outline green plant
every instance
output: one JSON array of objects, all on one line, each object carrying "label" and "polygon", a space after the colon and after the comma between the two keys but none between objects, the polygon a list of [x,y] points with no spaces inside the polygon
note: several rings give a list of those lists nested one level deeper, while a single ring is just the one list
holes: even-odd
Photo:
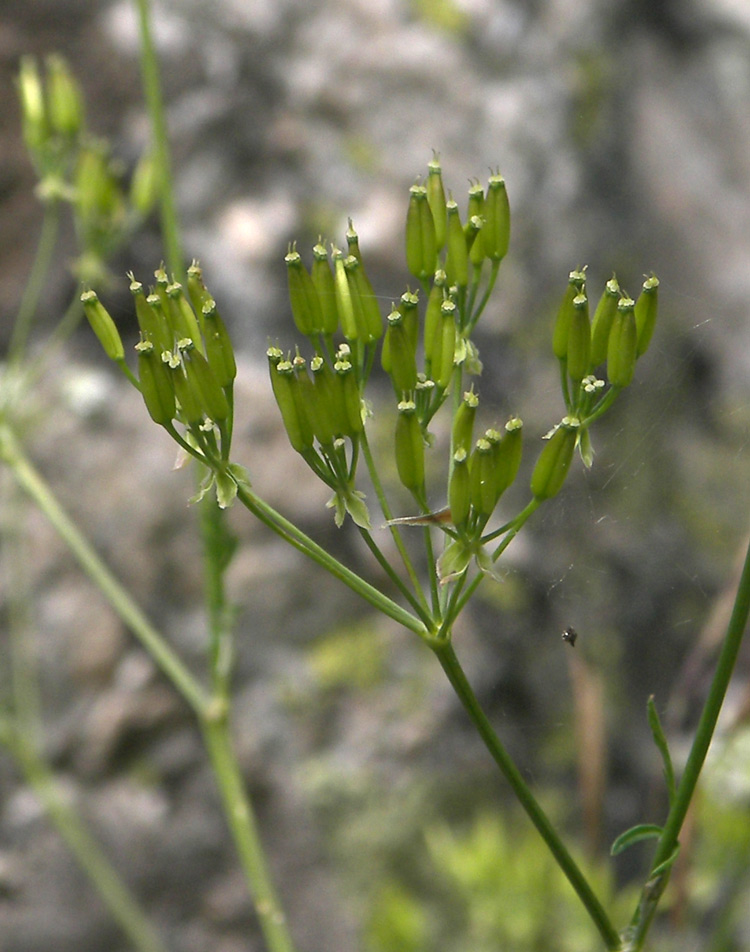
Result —
[{"label": "green plant", "polygon": [[[293,245],[286,258],[293,317],[310,355],[272,343],[268,350],[270,381],[291,446],[329,490],[337,526],[354,525],[388,581],[382,588],[353,571],[258,495],[247,472],[232,460],[235,363],[232,343],[197,263],[184,271],[156,67],[148,27],[148,4],[141,0],[144,82],[154,126],[155,149],[143,176],[153,175],[159,188],[132,185],[130,203],[102,155],[83,139],[82,109],[75,85],[60,61],[51,62],[46,86],[30,60],[24,64],[20,80],[26,139],[41,179],[40,193],[56,217],[60,202],[71,201],[77,213],[82,252],[77,271],[88,286],[103,284],[106,259],[159,193],[167,266],[157,269],[150,293],[131,275],[131,287],[140,330],[136,372],[131,368],[115,324],[92,289],[83,291],[82,306],[105,351],[142,395],[149,415],[199,466],[201,483],[193,502],[200,507],[209,625],[206,679],[198,680],[103,564],[29,462],[17,434],[21,395],[30,379],[22,360],[40,277],[50,254],[47,237],[17,324],[10,356],[22,382],[7,389],[0,429],[0,456],[17,482],[50,519],[83,566],[192,709],[199,723],[269,950],[294,948],[270,877],[231,738],[233,634],[223,581],[232,548],[222,511],[236,503],[388,618],[419,637],[437,659],[481,738],[541,838],[522,846],[530,854],[543,843],[568,880],[607,950],[641,950],[678,853],[680,831],[690,805],[733,668],[750,606],[750,559],[745,566],[731,622],[686,767],[677,781],[655,705],[648,706],[650,728],[664,764],[671,808],[663,825],[641,824],[616,839],[614,853],[644,839],[657,839],[656,850],[629,926],[620,932],[600,893],[601,883],[582,868],[501,742],[473,693],[452,643],[453,626],[484,579],[496,577],[498,560],[539,507],[559,494],[577,452],[586,467],[593,463],[590,429],[634,378],[637,361],[646,351],[655,327],[658,279],[649,276],[636,300],[621,292],[614,277],[607,282],[590,317],[586,269],[571,271],[553,327],[552,348],[559,365],[563,415],[538,446],[527,497],[515,516],[498,527],[492,520],[499,498],[520,478],[523,425],[518,415],[477,435],[479,355],[473,334],[491,296],[510,240],[510,209],[503,177],[471,185],[463,221],[457,202],[445,200],[440,163],[433,158],[425,182],[410,189],[405,231],[406,262],[415,281],[383,321],[353,226],[346,232],[347,251],[315,245],[309,270]],[[436,828],[428,837],[432,854],[455,888],[478,898],[477,915],[493,901],[492,858],[507,848],[502,823],[479,818],[480,840],[458,843]],[[34,687],[19,653],[15,695],[0,721],[0,738],[40,791],[49,778],[38,750]],[[112,884],[108,901],[135,943],[144,949],[161,947],[117,878],[92,861],[98,849],[50,799],[48,808],[95,879]],[[423,948],[427,934],[419,910],[407,893],[386,886],[370,939],[376,948],[401,941],[405,948]],[[368,391],[378,359],[394,390],[390,408],[384,410]],[[368,496],[374,493],[399,559],[392,559],[373,530]],[[391,443],[387,450],[370,443],[372,413],[390,415]],[[502,934],[471,927],[469,939],[486,945],[519,940],[508,921]],[[407,515],[396,516],[387,494],[393,472],[410,498]],[[441,414],[450,437],[441,462],[439,432]],[[67,330],[80,313],[76,304],[63,324]],[[529,882],[527,897],[542,891],[543,883]],[[415,555],[412,534],[422,541]]]}]

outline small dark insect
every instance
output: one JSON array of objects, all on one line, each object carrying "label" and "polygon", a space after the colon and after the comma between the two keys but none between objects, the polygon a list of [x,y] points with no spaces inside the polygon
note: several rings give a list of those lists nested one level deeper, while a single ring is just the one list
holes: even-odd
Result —
[{"label": "small dark insect", "polygon": [[563,641],[567,643],[574,648],[578,635],[577,631],[571,627],[567,627],[562,633],[561,637]]}]

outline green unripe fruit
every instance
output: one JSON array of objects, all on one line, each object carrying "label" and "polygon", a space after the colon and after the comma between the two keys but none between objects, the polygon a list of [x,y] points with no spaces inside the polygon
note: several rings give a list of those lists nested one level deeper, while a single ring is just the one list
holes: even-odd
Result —
[{"label": "green unripe fruit", "polygon": [[406,225],[406,257],[408,270],[421,281],[427,280],[434,274],[437,255],[437,245],[435,227],[427,196],[427,189],[421,185],[415,185],[410,188],[410,194]]},{"label": "green unripe fruit", "polygon": [[454,302],[447,300],[441,306],[439,331],[435,334],[435,345],[433,349],[432,364],[432,374],[436,384],[443,388],[447,388],[451,381],[454,364],[456,337],[456,330],[455,317],[457,308]]},{"label": "green unripe fruit", "polygon": [[124,361],[124,349],[119,332],[111,316],[101,303],[93,290],[87,290],[80,296],[84,311],[91,327],[109,358],[117,362]]},{"label": "green unripe fruit", "polygon": [[436,241],[436,248],[438,252],[444,247],[446,240],[446,202],[442,179],[442,171],[438,156],[434,155],[433,159],[428,163],[427,198],[432,215],[434,224]]},{"label": "green unripe fruit", "polygon": [[644,283],[641,292],[635,305],[635,316],[637,332],[637,356],[639,357],[647,350],[653,334],[656,322],[658,310],[658,292],[659,280],[653,273]]},{"label": "green unripe fruit", "polygon": [[588,300],[584,294],[579,294],[573,300],[569,316],[567,358],[567,371],[572,381],[578,384],[589,371],[590,364],[591,332],[588,309]]},{"label": "green unripe fruit", "polygon": [[445,270],[449,284],[464,288],[469,284],[469,256],[466,239],[460,220],[457,202],[450,199],[446,205],[447,215],[447,253],[445,265]]},{"label": "green unripe fruit", "polygon": [[635,315],[635,305],[631,298],[622,298],[619,302],[610,333],[608,342],[607,363],[607,375],[609,382],[613,387],[622,388],[628,386],[633,378],[637,356],[637,331]]},{"label": "green unripe fruit", "polygon": [[567,359],[569,329],[574,299],[579,295],[585,292],[585,273],[581,271],[572,271],[569,275],[568,284],[556,317],[553,334],[553,351],[556,357],[561,360]]},{"label": "green unripe fruit", "polygon": [[356,318],[356,313],[349,282],[345,267],[345,258],[342,251],[335,247],[331,250],[334,268],[334,281],[336,302],[343,335],[350,342],[358,339],[360,331]]},{"label": "green unripe fruit", "polygon": [[312,336],[320,331],[322,327],[322,316],[320,304],[312,279],[304,265],[298,252],[292,247],[284,258],[287,267],[288,289],[293,318],[298,331],[305,336]]},{"label": "green unripe fruit", "polygon": [[171,379],[175,394],[179,405],[181,418],[187,425],[192,426],[200,425],[204,419],[205,410],[200,395],[187,378],[185,365],[179,352],[165,353],[167,360],[167,366],[171,374]]},{"label": "green unripe fruit", "polygon": [[461,447],[453,455],[453,465],[449,482],[448,493],[448,501],[451,514],[451,520],[456,527],[461,527],[465,524],[468,517],[471,503],[470,486],[470,472],[468,452]]},{"label": "green unripe fruit", "polygon": [[595,368],[603,364],[607,357],[608,340],[613,320],[617,310],[617,305],[621,294],[619,285],[614,275],[607,283],[596,308],[592,322],[591,333],[591,367]]},{"label": "green unripe fruit", "polygon": [[204,355],[191,343],[178,342],[178,347],[181,352],[188,383],[197,396],[205,415],[211,420],[217,422],[223,422],[229,415],[230,410],[226,396]]},{"label": "green unripe fruit", "polygon": [[405,401],[398,404],[398,415],[396,423],[395,440],[395,452],[398,475],[405,488],[418,495],[423,494],[425,473],[424,444],[420,425],[416,413],[416,407],[413,401]]},{"label": "green unripe fruit", "polygon": [[505,182],[502,176],[496,174],[489,178],[487,191],[484,206],[484,214],[485,222],[480,235],[485,256],[494,262],[502,260],[508,252],[510,233],[510,210]]},{"label": "green unripe fruit", "polygon": [[493,448],[491,442],[483,436],[477,441],[469,463],[470,469],[470,494],[471,504],[477,514],[488,518],[494,510],[498,497],[496,490],[495,470]]},{"label": "green unripe fruit", "polygon": [[440,310],[445,297],[444,290],[447,285],[447,276],[444,271],[440,270],[435,273],[426,308],[424,332],[424,349],[426,362],[431,365],[435,346],[435,338],[436,332],[440,325]]},{"label": "green unripe fruit", "polygon": [[476,267],[481,265],[485,257],[484,246],[481,233],[485,222],[485,210],[484,189],[478,181],[470,186],[467,215],[466,235],[470,262]]},{"label": "green unripe fruit", "polygon": [[151,341],[145,340],[134,346],[138,356],[138,373],[141,391],[147,410],[154,422],[160,425],[166,425],[174,419],[176,411],[175,396],[171,372]]},{"label": "green unripe fruit", "polygon": [[505,432],[499,442],[494,445],[493,450],[495,461],[495,490],[498,498],[510,487],[515,480],[519,470],[522,456],[522,432],[523,424],[520,418],[514,416],[505,424]]},{"label": "green unripe fruit", "polygon": [[360,259],[353,255],[349,255],[343,262],[349,283],[355,318],[360,334],[361,339],[366,343],[370,343],[380,338],[383,333],[383,325],[378,302],[371,284],[365,273]]},{"label": "green unripe fruit", "polygon": [[385,359],[383,364],[389,363],[388,371],[397,394],[412,391],[416,386],[417,378],[416,355],[400,312],[394,311],[388,317],[388,327],[384,344],[383,354]]},{"label": "green unripe fruit", "polygon": [[452,445],[454,454],[462,448],[468,455],[472,445],[472,437],[474,421],[479,400],[478,396],[472,389],[464,393],[462,401],[455,413],[452,428]]},{"label": "green unripe fruit", "polygon": [[579,428],[579,420],[566,416],[547,441],[536,463],[531,480],[531,491],[535,498],[541,501],[551,498],[559,492],[565,480],[572,460]]},{"label": "green unripe fruit", "polygon": [[360,395],[355,372],[351,363],[347,360],[337,360],[334,366],[335,373],[340,383],[347,425],[346,434],[353,437],[362,432],[364,428],[362,417],[362,408]]},{"label": "green unripe fruit", "polygon": [[297,452],[302,453],[313,447],[314,437],[312,427],[299,397],[298,385],[291,362],[281,359],[278,348],[269,348],[268,353],[270,374],[273,392],[282,417],[282,421],[292,446]]},{"label": "green unripe fruit", "polygon": [[178,339],[190,339],[197,350],[204,354],[204,346],[201,331],[198,320],[184,292],[181,284],[176,282],[165,287],[170,310],[170,322],[175,331]]},{"label": "green unripe fruit", "polygon": [[401,296],[397,309],[402,315],[406,331],[415,353],[417,349],[419,337],[419,315],[418,310],[419,298],[418,293],[407,290]]},{"label": "green unripe fruit", "polygon": [[84,111],[83,98],[78,83],[74,78],[65,60],[59,55],[51,55],[46,59],[47,71],[47,102],[49,122],[52,130],[64,136],[73,137],[82,129],[84,121]]},{"label": "green unripe fruit", "polygon": [[334,279],[325,247],[320,240],[313,248],[313,261],[311,276],[320,304],[322,319],[322,332],[327,335],[334,335],[338,327],[339,319],[336,298],[336,292]]},{"label": "green unripe fruit", "polygon": [[236,362],[230,337],[213,299],[208,297],[203,304],[202,311],[206,357],[219,384],[223,388],[230,387],[236,376]]}]

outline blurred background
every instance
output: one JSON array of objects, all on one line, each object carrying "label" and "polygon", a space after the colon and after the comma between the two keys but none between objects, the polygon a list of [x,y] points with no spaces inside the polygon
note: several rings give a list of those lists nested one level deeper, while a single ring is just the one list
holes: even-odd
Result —
[{"label": "blurred background", "polygon": [[[596,458],[591,472],[576,463],[563,493],[541,510],[507,554],[505,582],[484,584],[455,634],[456,648],[487,712],[542,800],[592,866],[603,895],[620,894],[622,926],[649,858],[646,846],[607,861],[610,841],[631,824],[662,820],[667,799],[646,717],[646,698],[654,694],[679,764],[704,697],[747,533],[750,333],[750,6],[743,0],[219,0],[166,0],[153,7],[186,253],[199,259],[239,352],[237,455],[267,498],[356,569],[379,576],[354,532],[334,529],[326,495],[288,445],[268,388],[265,355],[268,338],[293,346],[283,255],[295,238],[304,257],[319,235],[341,242],[351,215],[377,293],[387,309],[409,283],[401,244],[408,189],[438,151],[446,185],[462,206],[468,181],[499,168],[506,180],[513,215],[511,249],[477,337],[485,370],[477,385],[488,424],[517,412],[538,437],[563,414],[549,323],[572,269],[586,264],[593,298],[613,272],[633,296],[651,270],[660,277],[660,324],[632,385],[593,434]],[[513,803],[429,652],[234,510],[231,523],[241,542],[228,576],[238,615],[236,731],[243,764],[299,950],[401,951],[596,950],[598,941]],[[40,514],[24,510],[25,580],[33,593],[32,631],[45,721],[45,749],[71,801],[80,808],[176,952],[238,952],[263,948],[194,724],[186,710],[84,577]],[[138,395],[115,375],[86,326],[51,361],[26,415],[25,443],[37,464],[102,554],[197,671],[206,653],[191,472],[173,470],[173,446],[145,415]],[[0,345],[7,346],[39,237],[41,213],[20,132],[14,85],[21,54],[64,53],[85,91],[89,127],[112,141],[125,170],[132,169],[150,137],[140,83],[136,10],[128,0],[5,0],[0,11]],[[750,653],[744,652],[654,947],[727,951],[750,948],[748,899]],[[118,952],[128,947],[5,753],[0,756],[0,948],[5,952]],[[111,263],[113,281],[101,293],[131,344],[137,339],[125,271],[148,283],[163,254],[155,219]],[[74,295],[75,235],[64,229],[30,343],[40,348]],[[524,501],[531,452],[507,514]],[[571,624],[580,635],[573,651],[559,637]],[[0,589],[5,629],[10,575]],[[0,689],[10,690],[3,658]]]}]

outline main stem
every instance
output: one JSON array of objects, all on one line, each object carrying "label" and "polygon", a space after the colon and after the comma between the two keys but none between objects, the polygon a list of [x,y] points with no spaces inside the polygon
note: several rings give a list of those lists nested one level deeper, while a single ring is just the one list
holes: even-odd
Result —
[{"label": "main stem", "polygon": [[510,784],[516,796],[580,899],[599,932],[607,949],[616,952],[621,949],[621,940],[601,903],[593,891],[588,881],[565,846],[540,805],[532,793],[512,759],[495,733],[481,707],[469,683],[449,640],[433,640],[431,646],[456,693],[490,753],[501,771]]},{"label": "main stem", "polygon": [[235,844],[250,887],[254,904],[267,945],[270,952],[294,952],[294,946],[286,925],[286,920],[272,880],[258,832],[257,823],[233,749],[226,712],[219,709],[216,716],[204,718],[202,722],[204,738]]},{"label": "main stem", "polygon": [[[673,856],[678,844],[678,837],[697,785],[736,662],[750,613],[750,547],[749,543],[731,616],[713,678],[685,767],[653,858],[651,869],[656,870]],[[652,883],[653,873],[645,887],[631,926],[627,951],[637,952],[641,949],[657,908],[658,900],[666,886],[670,871],[667,867],[656,886]]]}]

